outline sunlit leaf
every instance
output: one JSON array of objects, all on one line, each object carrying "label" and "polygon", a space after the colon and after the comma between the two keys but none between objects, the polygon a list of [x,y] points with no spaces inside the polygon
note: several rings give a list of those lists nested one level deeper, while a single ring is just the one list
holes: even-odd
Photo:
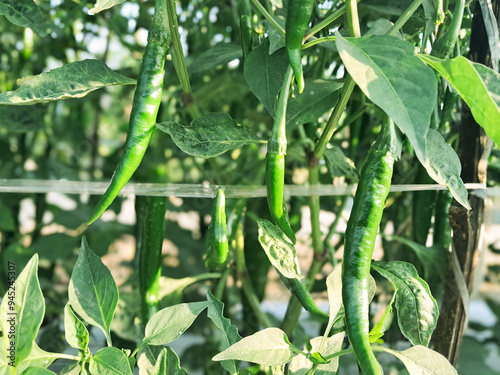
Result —
[{"label": "sunlit leaf", "polygon": [[288,362],[292,359],[293,355],[292,347],[285,333],[281,330],[277,328],[268,328],[242,339],[214,357],[213,361],[232,360],[230,359],[252,362],[268,366],[280,366]]},{"label": "sunlit leaf", "polygon": [[409,263],[400,261],[394,261],[390,262],[372,262],[372,268],[384,277],[390,281],[396,291],[396,307],[398,311],[397,317],[399,326],[403,335],[415,345],[428,345],[432,334],[437,324],[437,320],[439,312],[438,306],[436,301],[433,297],[426,282],[418,276],[417,271],[413,265]]},{"label": "sunlit leaf", "polygon": [[430,117],[434,109],[437,98],[437,86],[434,74],[414,53],[414,46],[410,43],[393,36],[382,35],[357,38],[343,38],[337,31],[336,41],[342,61],[350,75],[367,97],[387,113],[408,138],[418,155],[423,158],[426,153],[426,134],[430,124]]},{"label": "sunlit leaf", "polygon": [[0,104],[15,105],[29,105],[63,99],[74,98],[80,98],[95,90],[108,86],[119,85],[135,84],[136,81],[115,72],[102,62],[98,60],[88,59],[67,64],[63,66],[27,79],[18,89],[0,94]]},{"label": "sunlit leaf", "polygon": [[181,150],[190,155],[206,158],[214,157],[222,154],[228,151],[250,144],[263,142],[257,136],[253,130],[239,125],[228,115],[224,113],[211,113],[193,120],[189,126],[185,126],[171,121],[160,123],[155,125],[161,130],[171,136],[173,141]]}]

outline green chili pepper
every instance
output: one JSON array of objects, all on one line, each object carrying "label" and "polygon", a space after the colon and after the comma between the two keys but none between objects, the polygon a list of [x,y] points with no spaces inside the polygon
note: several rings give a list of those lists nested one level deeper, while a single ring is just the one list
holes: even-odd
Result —
[{"label": "green chili pepper", "polygon": [[465,7],[465,0],[456,0],[455,8],[453,12],[453,17],[451,22],[446,31],[434,44],[432,48],[431,55],[440,58],[444,59],[450,56],[457,41],[461,26]]},{"label": "green chili pepper", "polygon": [[370,346],[369,335],[369,278],[372,254],[374,249],[375,240],[380,223],[386,198],[389,192],[393,170],[393,165],[398,153],[398,141],[393,122],[389,120],[384,124],[376,142],[372,145],[362,170],[350,217],[346,228],[343,260],[342,267],[342,293],[348,337],[363,375],[376,375],[383,374],[382,368],[377,361]]},{"label": "green chili pepper", "polygon": [[159,298],[159,282],[161,274],[161,258],[164,233],[164,223],[166,208],[166,201],[165,197],[146,197],[143,215],[139,261],[139,277],[143,318],[144,326],[157,309]]},{"label": "green chili pepper", "polygon": [[288,10],[285,28],[286,34],[285,38],[286,42],[286,47],[290,63],[297,81],[299,92],[302,93],[304,89],[304,80],[302,68],[301,50],[303,39],[308,28],[309,20],[310,20],[314,5],[314,0],[288,0]]},{"label": "green chili pepper", "polygon": [[164,63],[169,49],[170,39],[167,29],[166,5],[164,0],[156,0],[156,8],[151,29],[148,36],[148,41],[139,73],[129,123],[129,128],[122,158],[116,168],[109,186],[95,208],[87,224],[89,224],[98,219],[113,201],[132,176],[140,164],[145,153],[152,135],[155,129],[156,118],[161,101],[164,75]]},{"label": "green chili pepper", "polygon": [[209,252],[205,261],[207,268],[217,270],[222,269],[227,260],[228,254],[228,238],[225,208],[225,195],[223,191],[219,189],[216,196],[212,212],[211,231],[211,247]]},{"label": "green chili pepper", "polygon": [[294,279],[287,279],[288,287],[292,293],[306,310],[312,313],[323,317],[328,319],[328,314],[327,314],[318,308],[312,296],[306,286],[298,279],[292,278]]},{"label": "green chili pepper", "polygon": [[268,143],[268,147],[266,159],[266,177],[267,199],[271,216],[277,225],[291,241],[295,244],[296,240],[294,232],[290,225],[284,199],[284,187],[285,157],[287,144],[286,135],[286,111],[291,81],[293,76],[292,69],[289,67],[285,75],[285,78],[279,96],[272,132]]},{"label": "green chili pepper", "polygon": [[244,57],[246,58],[248,54],[252,51],[253,45],[253,32],[252,25],[250,17],[246,15],[242,15],[240,19],[240,38]]}]

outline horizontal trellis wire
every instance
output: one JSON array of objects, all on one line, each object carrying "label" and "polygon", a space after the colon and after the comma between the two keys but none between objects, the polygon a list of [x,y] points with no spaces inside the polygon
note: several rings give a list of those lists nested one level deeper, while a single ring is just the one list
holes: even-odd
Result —
[{"label": "horizontal trellis wire", "polygon": [[[257,198],[266,196],[266,189],[264,185],[247,186],[241,185],[180,184],[146,183],[128,183],[121,192],[121,195],[160,196],[174,196],[184,198],[214,198],[219,188],[224,189],[227,198]],[[0,193],[45,193],[54,192],[68,194],[80,194],[99,195],[105,192],[108,182],[94,182],[59,180],[13,179],[0,179]],[[308,196],[312,195],[323,196],[338,196],[353,195],[356,189],[356,185],[285,185],[285,196]],[[433,184],[402,184],[391,186],[391,192],[403,192],[437,190],[446,190],[445,185]],[[485,184],[473,183],[464,184],[468,190],[472,190],[474,194],[481,197],[494,196],[500,196],[500,187],[486,188]]]}]

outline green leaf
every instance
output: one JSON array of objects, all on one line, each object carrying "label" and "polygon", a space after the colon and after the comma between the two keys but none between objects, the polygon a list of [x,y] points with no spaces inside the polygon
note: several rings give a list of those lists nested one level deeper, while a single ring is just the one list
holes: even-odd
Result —
[{"label": "green leaf", "polygon": [[246,361],[268,366],[280,366],[290,361],[293,356],[293,347],[290,343],[285,333],[281,330],[277,328],[267,328],[252,335],[244,338],[227,349],[213,357],[213,361],[232,360],[237,360]]},{"label": "green leaf", "polygon": [[70,304],[68,302],[64,309],[64,316],[65,334],[66,340],[72,347],[86,351],[88,347],[89,339],[89,333],[83,322],[76,316]]},{"label": "green leaf", "polygon": [[20,362],[17,368],[17,371],[22,371],[28,367],[39,367],[46,368],[52,364],[56,359],[64,357],[62,354],[56,353],[47,352],[38,347],[38,346],[35,342],[28,357],[24,361]]},{"label": "green leaf", "polygon": [[390,262],[372,262],[372,268],[391,282],[396,292],[396,307],[398,311],[397,317],[399,326],[403,335],[415,345],[428,345],[432,334],[437,324],[437,320],[439,312],[437,303],[433,297],[426,282],[418,276],[417,271],[413,265],[409,263],[400,261],[394,261]]},{"label": "green leaf", "polygon": [[186,375],[188,374],[186,370],[180,367],[180,361],[177,355],[170,347],[165,347],[161,352],[158,358],[154,369],[151,375]]},{"label": "green leaf", "polygon": [[320,117],[335,106],[339,98],[339,92],[343,85],[340,81],[317,79],[312,81],[306,80],[305,88],[303,93],[288,100],[287,107],[286,121],[287,131],[291,131],[300,125],[307,123],[316,123]]},{"label": "green leaf", "polygon": [[384,334],[391,326],[394,314],[393,311],[393,305],[397,292],[396,292],[387,306],[385,310],[383,315],[377,323],[372,329],[369,334],[370,338],[370,342],[372,343],[376,341],[381,338]]},{"label": "green leaf", "polygon": [[446,143],[444,139],[439,132],[433,129],[429,129],[427,136],[427,147],[425,159],[419,157],[422,164],[426,169],[430,177],[440,184],[446,185],[455,199],[463,206],[468,209],[471,209],[468,199],[468,193],[460,176],[461,170],[461,164],[457,154],[450,145]]},{"label": "green leaf", "polygon": [[[7,356],[7,360],[16,366],[22,361],[27,358],[32,350],[35,340],[44,317],[45,309],[45,303],[37,275],[38,265],[38,255],[35,254],[18,276],[13,287],[10,287],[2,300],[0,307],[0,327],[3,333],[3,344],[10,356],[12,351],[15,352],[14,358]],[[8,274],[9,278],[17,272],[14,270],[12,275]],[[10,349],[14,346],[13,350]]]},{"label": "green leaf", "polygon": [[30,0],[0,0],[0,15],[4,15],[9,21],[18,26],[31,29],[40,36],[43,37],[48,34],[50,26],[50,17],[40,9],[34,1]]},{"label": "green leaf", "polygon": [[258,239],[272,265],[285,277],[292,280],[294,278],[300,280],[302,277],[295,248],[289,240],[277,226],[266,220],[262,219],[258,219],[257,221],[259,229],[258,232],[259,236]]},{"label": "green leaf", "polygon": [[359,181],[359,174],[355,167],[354,163],[351,159],[347,158],[339,147],[335,146],[333,148],[327,149],[323,153],[329,172],[332,177],[345,177],[350,180],[354,182]]},{"label": "green leaf", "polygon": [[434,74],[414,53],[414,46],[410,43],[393,36],[382,35],[357,38],[343,38],[340,33],[336,33],[336,41],[340,55],[348,72],[367,97],[387,113],[401,130],[405,133],[417,154],[423,158],[426,153],[426,134],[430,124],[430,120],[437,98],[437,86]]},{"label": "green leaf", "polygon": [[57,375],[56,373],[45,368],[39,367],[29,367],[20,374],[22,375]]},{"label": "green leaf", "polygon": [[43,236],[40,236],[32,245],[31,250],[39,254],[42,259],[46,259],[54,262],[58,260],[67,259],[74,255],[74,249],[78,247],[78,242],[77,238],[68,235],[64,233],[54,233]]},{"label": "green leaf", "polygon": [[483,127],[487,135],[498,145],[500,145],[500,128],[497,126],[500,120],[500,74],[482,64],[474,63],[462,56],[457,57],[453,59],[441,60],[431,56],[425,55],[419,55],[420,58],[436,70],[458,93],[470,108],[472,115],[479,125]]},{"label": "green leaf", "polygon": [[91,9],[90,9],[88,13],[94,15],[102,11],[110,8],[116,5],[121,4],[125,2],[125,0],[97,0],[95,6]]},{"label": "green leaf", "polygon": [[251,53],[246,57],[244,67],[244,75],[251,91],[267,109],[270,114],[274,117],[275,109],[275,104],[277,96],[281,88],[288,64],[288,60],[284,48],[277,51],[270,56],[267,43],[253,49]]},{"label": "green leaf", "polygon": [[[210,318],[220,331],[222,338],[219,350],[224,350],[228,348],[232,345],[241,340],[241,337],[238,333],[237,327],[231,324],[230,320],[224,317],[223,314],[224,304],[220,301],[208,290],[207,293],[207,301],[211,302],[211,304],[208,308],[207,315]],[[221,362],[221,364],[230,374],[234,374],[238,372],[239,366],[238,362],[234,360],[226,360]]]},{"label": "green leaf", "polygon": [[113,347],[107,347],[98,351],[90,361],[90,373],[93,375],[134,375],[130,367],[129,362],[125,353],[118,349]]},{"label": "green leaf", "polygon": [[136,356],[137,360],[137,364],[139,369],[139,375],[151,375],[155,370],[155,365],[160,354],[162,350],[162,347],[158,346],[143,345],[138,351]]},{"label": "green leaf", "polygon": [[191,64],[188,69],[190,74],[194,74],[215,68],[220,65],[226,64],[236,59],[240,59],[243,57],[241,45],[237,43],[219,43],[200,54]]},{"label": "green leaf", "polygon": [[145,337],[141,345],[149,344],[150,345],[166,345],[180,336],[183,332],[189,328],[199,314],[212,303],[210,302],[201,302],[185,303],[172,306],[163,309],[154,314],[148,322],[145,331]]},{"label": "green leaf", "polygon": [[400,352],[383,347],[383,350],[394,355],[403,362],[410,375],[456,375],[458,374],[456,370],[448,361],[444,356],[424,346],[419,345]]},{"label": "green leaf", "polygon": [[86,238],[83,236],[80,252],[72,273],[70,283],[68,289],[69,301],[74,311],[88,323],[97,326],[102,329],[106,336],[109,345],[111,343],[110,332],[110,328],[113,316],[118,300],[118,290],[114,280],[108,268],[104,265],[99,257],[95,255],[89,247]]},{"label": "green leaf", "polygon": [[239,125],[228,115],[224,113],[211,113],[196,119],[191,122],[190,126],[186,126],[170,121],[156,124],[157,128],[171,136],[175,144],[184,152],[192,156],[207,158],[218,156],[226,152],[249,144],[259,143],[263,142],[257,136],[253,130]]},{"label": "green leaf", "polygon": [[[269,54],[272,54],[282,48],[286,45],[285,37],[280,33],[278,31],[268,20],[265,21],[266,27],[267,32],[268,30],[269,44]],[[286,19],[284,16],[275,14],[274,20],[281,26],[285,29]]]},{"label": "green leaf", "polygon": [[[312,348],[310,353],[318,352],[319,350],[323,357],[331,355],[341,350],[344,338],[344,332],[341,332],[325,339],[322,336],[314,338],[310,341]],[[289,366],[290,375],[303,375],[307,374],[308,370],[312,368],[313,364],[306,356],[299,354],[292,359]],[[314,374],[319,375],[336,374],[339,366],[339,357],[335,357],[327,364],[322,364],[318,366]],[[323,340],[324,339],[323,349],[320,351],[320,347]]]},{"label": "green leaf", "polygon": [[41,129],[44,126],[43,115],[42,111],[35,109],[28,111],[24,111],[14,107],[8,106],[0,106],[0,127],[9,131],[17,133],[24,133]]},{"label": "green leaf", "polygon": [[0,104],[17,105],[29,105],[48,102],[63,99],[82,97],[93,91],[107,86],[120,85],[135,84],[136,81],[112,71],[107,65],[98,60],[88,59],[67,64],[63,66],[27,79],[17,90],[6,92],[0,94]]},{"label": "green leaf", "polygon": [[443,279],[445,275],[443,271],[443,264],[446,264],[447,260],[446,254],[440,246],[427,247],[416,242],[396,235],[384,236],[389,240],[397,241],[407,246],[414,251],[423,267],[425,279],[429,280],[432,277],[436,276]]}]

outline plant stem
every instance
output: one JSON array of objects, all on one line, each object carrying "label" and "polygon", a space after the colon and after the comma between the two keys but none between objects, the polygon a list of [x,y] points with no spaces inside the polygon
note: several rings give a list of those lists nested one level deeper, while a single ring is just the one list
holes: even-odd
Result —
[{"label": "plant stem", "polygon": [[357,7],[357,1],[355,0],[348,0],[346,3],[346,12],[348,20],[348,23],[349,33],[351,37],[361,37],[361,33],[360,28],[358,12]]},{"label": "plant stem", "polygon": [[[317,24],[310,29],[304,38],[305,41],[321,30],[339,18],[345,13],[346,13],[346,6],[344,5],[336,11],[322,21]],[[358,3],[362,0],[357,0]]]},{"label": "plant stem", "polygon": [[241,220],[237,227],[236,244],[234,255],[236,266],[237,279],[241,281],[243,291],[249,304],[261,325],[266,328],[273,326],[268,317],[260,308],[260,302],[256,294],[251,281],[248,275],[248,271],[246,267],[244,251],[244,243],[243,224]]},{"label": "plant stem", "polygon": [[317,158],[321,158],[325,149],[338,125],[340,119],[344,111],[349,100],[355,85],[354,81],[347,73],[347,76],[343,87],[341,96],[331,115],[319,140],[314,150],[314,154]]},{"label": "plant stem", "polygon": [[409,19],[419,7],[422,4],[423,0],[414,0],[401,16],[398,19],[391,28],[387,31],[386,35],[395,35],[401,28]]},{"label": "plant stem", "polygon": [[[319,140],[314,151],[314,155],[320,159],[335,130],[350,98],[355,85],[354,81],[346,72],[346,79],[343,88],[340,100],[335,107]],[[357,0],[350,0],[346,2],[346,15],[347,13],[349,31],[351,37],[359,37],[361,36],[357,6]]]},{"label": "plant stem", "polygon": [[285,36],[285,30],[274,18],[264,7],[258,0],[251,0],[253,5],[257,8],[257,9],[271,24],[282,36]]},{"label": "plant stem", "polygon": [[353,349],[349,348],[350,349],[345,349],[328,356],[324,357],[326,360],[330,360],[337,357],[341,356],[345,354],[353,353]]},{"label": "plant stem", "polygon": [[325,42],[331,41],[335,41],[337,37],[333,36],[325,36],[327,37],[323,37],[315,39],[303,45],[302,50],[307,49],[315,45]]},{"label": "plant stem", "polygon": [[168,24],[172,40],[173,48],[172,52],[171,52],[176,72],[181,84],[183,91],[187,94],[191,94],[192,91],[186,66],[181,42],[180,39],[180,35],[178,29],[179,28],[178,23],[176,9],[175,0],[167,0],[167,6]]}]

